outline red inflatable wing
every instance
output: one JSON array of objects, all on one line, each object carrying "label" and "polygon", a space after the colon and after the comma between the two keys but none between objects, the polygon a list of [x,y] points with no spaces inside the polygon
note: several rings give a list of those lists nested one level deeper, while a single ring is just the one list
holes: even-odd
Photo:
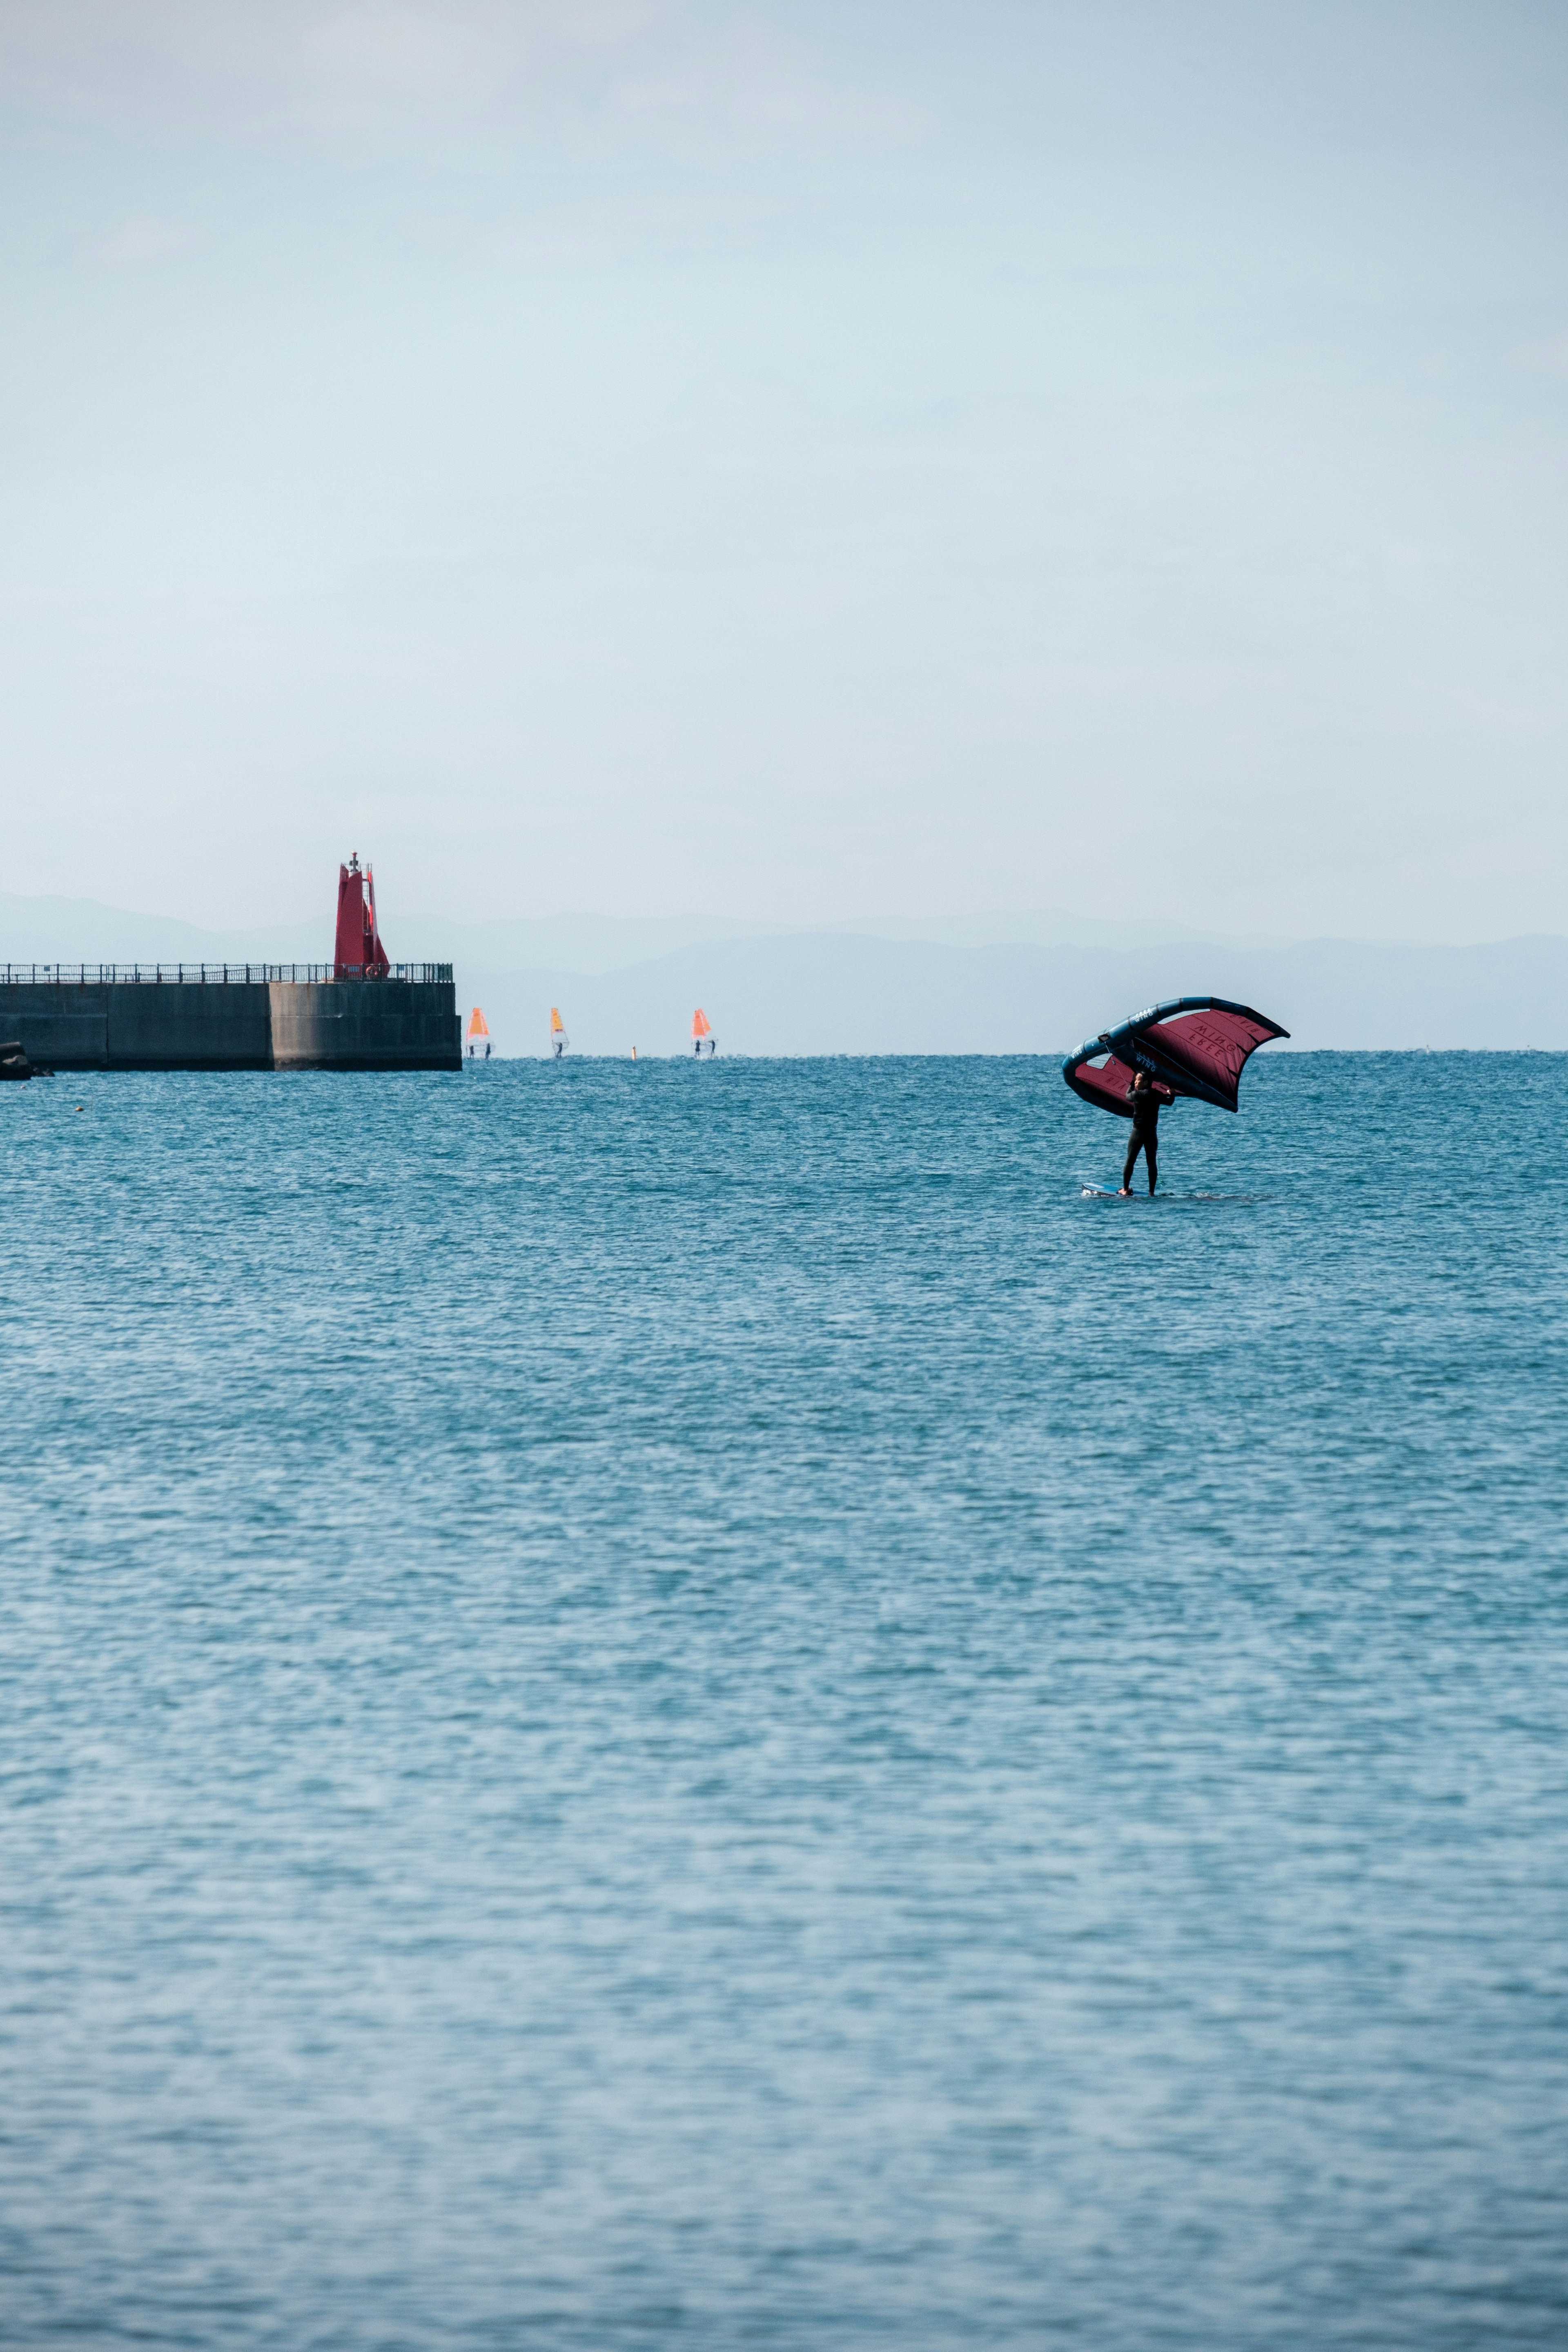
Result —
[{"label": "red inflatable wing", "polygon": [[1163,1099],[1182,1096],[1205,1100],[1234,1112],[1238,1108],[1238,1082],[1247,1058],[1260,1045],[1290,1033],[1251,1008],[1215,998],[1184,997],[1156,1005],[1081,1046],[1063,1066],[1064,1079],[1081,1097],[1120,1116],[1131,1117],[1126,1093],[1136,1067],[1145,1069]]}]

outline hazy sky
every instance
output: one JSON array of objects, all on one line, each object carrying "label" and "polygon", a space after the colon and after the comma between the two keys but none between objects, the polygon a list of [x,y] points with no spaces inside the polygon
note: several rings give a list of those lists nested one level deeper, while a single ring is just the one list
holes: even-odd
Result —
[{"label": "hazy sky", "polygon": [[879,0],[740,7],[716,0],[0,0],[0,862],[6,888],[80,893],[200,919],[279,920],[318,908],[350,846],[374,857],[384,908],[496,915],[578,908],[795,918],[1062,904],[1089,914],[1168,913],[1241,930],[1470,939],[1568,924],[1568,8],[1509,0],[1294,5]]}]

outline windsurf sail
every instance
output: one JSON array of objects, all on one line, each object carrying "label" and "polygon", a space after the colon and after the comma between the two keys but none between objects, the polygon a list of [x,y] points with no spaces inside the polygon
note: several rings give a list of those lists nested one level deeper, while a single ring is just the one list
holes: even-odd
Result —
[{"label": "windsurf sail", "polygon": [[559,1009],[552,1006],[551,1010],[550,1028],[552,1044],[558,1052],[570,1043]]},{"label": "windsurf sail", "polygon": [[1135,1068],[1144,1067],[1161,1097],[1189,1097],[1237,1111],[1239,1076],[1256,1048],[1290,1033],[1250,1007],[1215,997],[1181,997],[1153,1006],[1082,1045],[1062,1065],[1065,1082],[1085,1100],[1125,1118],[1132,1116],[1127,1095]]},{"label": "windsurf sail", "polygon": [[711,1034],[710,1026],[705,1013],[699,1007],[693,1016],[691,1034],[695,1040],[700,1040]]},{"label": "windsurf sail", "polygon": [[474,1007],[471,1013],[466,1033],[469,1040],[483,1038],[487,1039],[491,1035],[481,1008]]}]

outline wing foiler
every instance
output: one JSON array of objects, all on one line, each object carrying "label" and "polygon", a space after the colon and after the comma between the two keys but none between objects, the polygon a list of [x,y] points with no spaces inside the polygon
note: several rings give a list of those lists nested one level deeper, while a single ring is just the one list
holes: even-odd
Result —
[{"label": "wing foiler", "polygon": [[1126,1096],[1135,1068],[1143,1067],[1162,1097],[1186,1097],[1206,1101],[1235,1113],[1238,1108],[1238,1084],[1246,1063],[1257,1047],[1290,1033],[1251,1008],[1215,997],[1187,995],[1153,1006],[1082,1045],[1062,1065],[1065,1082],[1084,1099],[1125,1118],[1133,1115]]}]

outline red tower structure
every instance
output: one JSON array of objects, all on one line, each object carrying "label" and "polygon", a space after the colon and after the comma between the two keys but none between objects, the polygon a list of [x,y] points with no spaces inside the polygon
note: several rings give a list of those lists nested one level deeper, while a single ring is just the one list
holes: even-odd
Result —
[{"label": "red tower structure", "polygon": [[333,978],[385,978],[390,965],[382,945],[376,925],[373,870],[367,866],[362,874],[356,852],[352,854],[348,865],[340,866],[340,877]]}]

